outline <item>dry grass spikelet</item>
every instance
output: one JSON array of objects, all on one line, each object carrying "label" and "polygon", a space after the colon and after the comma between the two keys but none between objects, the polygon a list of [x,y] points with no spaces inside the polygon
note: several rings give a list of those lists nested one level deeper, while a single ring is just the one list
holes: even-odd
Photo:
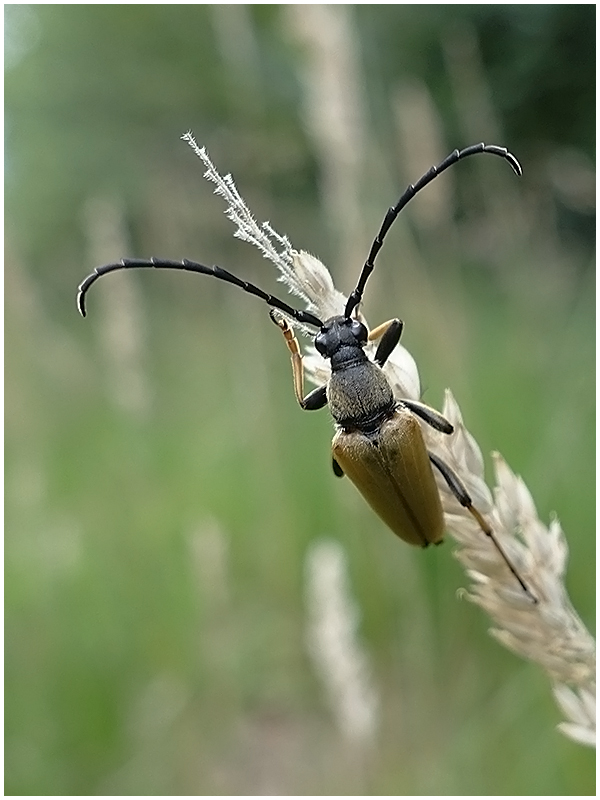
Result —
[{"label": "dry grass spikelet", "polygon": [[[485,482],[483,455],[473,436],[465,428],[458,404],[448,389],[442,414],[455,426],[452,435],[441,434],[425,424],[421,425],[428,449],[440,456],[462,481],[478,511],[489,521],[497,541],[538,602],[533,602],[518,583],[492,541],[486,537],[472,515],[459,504],[440,474],[435,476],[444,509],[446,528],[458,544],[456,554],[472,584],[466,591],[467,598],[481,607],[493,620],[492,636],[516,654],[539,665],[549,675],[556,700],[566,719],[558,728],[566,735],[583,744],[595,744],[595,642],[571,604],[563,582],[569,549],[559,522],[554,518],[547,527],[539,518],[531,496],[523,480],[514,474],[499,454],[494,455],[496,483],[492,491]],[[294,249],[287,238],[276,233],[269,223],[257,224],[229,176],[221,177],[203,148],[199,148],[190,132],[183,137],[207,166],[206,177],[216,185],[215,192],[224,198],[228,207],[225,214],[237,225],[235,236],[256,246],[276,266],[289,291],[304,300],[307,309],[323,319],[343,313],[346,299],[335,287],[329,271],[316,257]],[[402,345],[396,347],[383,368],[398,399],[420,400],[419,374],[414,359]],[[306,374],[318,386],[329,380],[329,364],[309,345],[302,357]],[[373,356],[376,344],[370,342],[366,350]],[[303,328],[291,318],[291,325]]]}]

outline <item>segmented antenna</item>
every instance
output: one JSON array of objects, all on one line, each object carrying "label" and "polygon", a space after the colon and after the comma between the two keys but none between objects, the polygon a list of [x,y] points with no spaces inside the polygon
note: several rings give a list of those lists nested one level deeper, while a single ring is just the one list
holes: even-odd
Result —
[{"label": "segmented antenna", "polygon": [[246,292],[262,299],[270,306],[278,309],[299,322],[320,328],[324,325],[319,318],[307,311],[296,309],[274,296],[265,292],[253,284],[243,280],[218,266],[207,266],[185,259],[178,261],[153,258],[148,260],[140,259],[123,259],[118,262],[105,265],[97,268],[83,280],[78,289],[77,300],[77,305],[82,317],[86,315],[85,301],[87,292],[93,283],[101,277],[109,273],[125,269],[151,268],[160,269],[167,269],[192,272],[207,275],[234,284]]},{"label": "segmented antenna", "polygon": [[409,184],[395,206],[390,207],[385,217],[380,230],[373,242],[367,259],[363,267],[355,289],[348,298],[345,309],[345,316],[348,318],[361,301],[366,283],[374,268],[376,258],[383,244],[384,238],[400,212],[417,193],[426,186],[445,170],[464,158],[481,153],[487,153],[501,157],[508,161],[514,171],[518,176],[522,175],[522,169],[516,157],[503,147],[481,143],[459,150],[455,150],[438,165],[432,167],[414,184]]}]

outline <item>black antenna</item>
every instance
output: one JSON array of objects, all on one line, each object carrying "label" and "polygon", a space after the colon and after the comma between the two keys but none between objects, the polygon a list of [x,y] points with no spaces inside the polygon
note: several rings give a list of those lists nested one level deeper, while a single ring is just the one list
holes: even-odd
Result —
[{"label": "black antenna", "polygon": [[148,260],[140,259],[123,259],[119,262],[105,265],[97,268],[83,280],[78,289],[77,302],[78,308],[82,316],[86,316],[85,300],[87,292],[93,283],[102,276],[108,273],[124,269],[150,268],[180,270],[208,275],[233,284],[250,294],[257,296],[271,306],[278,309],[299,322],[320,328],[324,326],[321,320],[307,311],[295,309],[283,301],[265,292],[251,283],[242,280],[231,273],[217,266],[207,266],[184,259],[180,261],[176,261],[153,258]]},{"label": "black antenna", "polygon": [[479,153],[487,153],[501,157],[508,161],[514,171],[518,176],[522,175],[522,169],[516,157],[503,147],[481,143],[459,150],[455,150],[437,166],[433,166],[414,184],[409,185],[394,207],[390,207],[385,217],[380,230],[373,242],[367,259],[363,267],[356,287],[347,300],[345,311],[345,317],[349,318],[354,309],[360,304],[366,283],[374,268],[374,262],[383,244],[384,239],[388,231],[400,212],[416,194],[445,170],[460,160]]}]

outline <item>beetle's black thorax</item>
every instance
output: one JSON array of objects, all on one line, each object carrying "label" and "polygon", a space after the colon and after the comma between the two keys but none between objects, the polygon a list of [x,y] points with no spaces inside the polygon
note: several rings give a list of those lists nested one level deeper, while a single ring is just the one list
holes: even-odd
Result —
[{"label": "beetle's black thorax", "polygon": [[396,404],[391,387],[380,367],[369,359],[364,350],[367,340],[367,330],[358,320],[338,317],[327,321],[318,335],[315,343],[321,354],[330,359],[332,373],[327,389],[327,397],[331,413],[336,423],[346,431],[359,431],[369,434],[375,434],[384,420],[392,414]]},{"label": "beetle's black thorax", "polygon": [[367,433],[376,433],[384,420],[390,416],[396,405],[392,390],[380,367],[369,360],[363,350],[359,350],[363,357],[336,363],[332,360],[332,373],[327,390],[328,401],[331,413],[336,423],[346,431],[358,430]]}]

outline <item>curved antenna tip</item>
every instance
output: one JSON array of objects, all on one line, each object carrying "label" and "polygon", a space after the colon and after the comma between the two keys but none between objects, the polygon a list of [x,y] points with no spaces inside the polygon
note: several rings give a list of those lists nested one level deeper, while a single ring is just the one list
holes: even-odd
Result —
[{"label": "curved antenna tip", "polygon": [[77,309],[83,318],[87,317],[86,316],[85,299],[85,282],[79,286],[76,298]]},{"label": "curved antenna tip", "polygon": [[507,152],[507,159],[516,175],[519,177],[523,175],[523,171],[519,161],[517,159],[511,152]]}]

